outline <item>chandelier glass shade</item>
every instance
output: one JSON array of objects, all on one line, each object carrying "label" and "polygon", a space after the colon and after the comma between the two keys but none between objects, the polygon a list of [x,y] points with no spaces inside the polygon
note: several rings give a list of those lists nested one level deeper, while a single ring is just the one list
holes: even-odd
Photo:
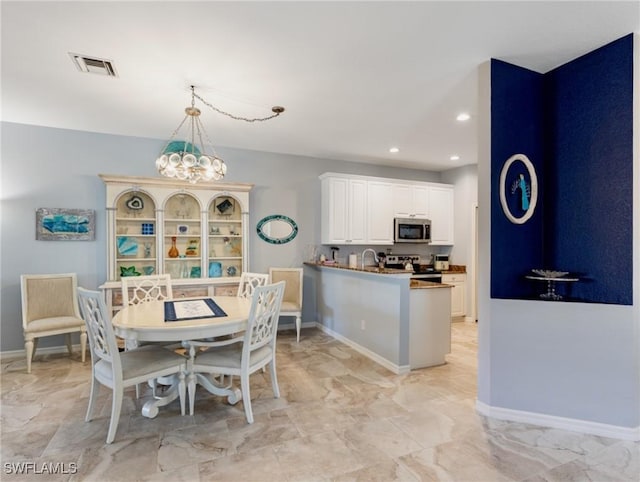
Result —
[{"label": "chandelier glass shade", "polygon": [[[284,107],[276,106],[272,108],[273,115],[263,118],[250,119],[232,115],[217,108],[208,103],[195,93],[194,86],[191,86],[191,106],[185,108],[185,116],[166,143],[156,161],[156,168],[161,175],[195,183],[199,181],[215,181],[223,179],[227,171],[227,167],[224,161],[217,155],[200,119],[201,110],[195,107],[195,97],[213,110],[236,120],[243,120],[247,122],[264,121],[278,116],[284,111]],[[186,137],[190,140],[174,140],[183,129],[186,131]]]},{"label": "chandelier glass shade", "polygon": [[[156,160],[156,167],[162,176],[184,180],[194,183],[201,181],[222,180],[227,172],[226,164],[215,153],[200,119],[201,111],[195,107],[195,100],[194,87],[191,85],[192,95],[191,107],[185,108],[185,116],[164,147],[160,155]],[[173,141],[185,125],[190,141]],[[207,153],[203,137],[208,141],[212,154]]]}]

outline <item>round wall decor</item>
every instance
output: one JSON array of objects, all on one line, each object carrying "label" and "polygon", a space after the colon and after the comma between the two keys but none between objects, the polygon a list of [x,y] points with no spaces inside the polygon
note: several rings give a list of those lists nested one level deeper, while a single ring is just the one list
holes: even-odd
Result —
[{"label": "round wall decor", "polygon": [[[538,184],[537,177],[534,166],[526,155],[522,154],[515,154],[508,159],[503,166],[500,177],[500,200],[503,211],[506,217],[514,224],[523,224],[533,216],[537,204],[538,192]],[[507,198],[507,191],[512,196],[519,195],[519,210],[524,213],[520,216],[514,215],[509,206],[509,202]],[[507,179],[511,166],[517,161],[521,162],[526,169],[526,173],[522,172],[515,176],[511,179]]]},{"label": "round wall decor", "polygon": [[271,244],[284,244],[293,240],[296,236],[298,232],[298,226],[292,219],[284,215],[276,214],[267,216],[260,220],[257,225],[257,233],[261,239]]}]

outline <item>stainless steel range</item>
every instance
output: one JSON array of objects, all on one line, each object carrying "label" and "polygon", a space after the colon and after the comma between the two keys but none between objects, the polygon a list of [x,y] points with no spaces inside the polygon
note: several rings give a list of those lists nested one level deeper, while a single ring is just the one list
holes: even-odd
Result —
[{"label": "stainless steel range", "polygon": [[441,271],[436,270],[432,267],[423,265],[421,263],[421,259],[419,255],[413,255],[404,254],[400,255],[386,255],[385,266],[386,268],[405,269],[407,263],[411,264],[413,273],[410,279],[412,279],[442,283],[442,275]]}]

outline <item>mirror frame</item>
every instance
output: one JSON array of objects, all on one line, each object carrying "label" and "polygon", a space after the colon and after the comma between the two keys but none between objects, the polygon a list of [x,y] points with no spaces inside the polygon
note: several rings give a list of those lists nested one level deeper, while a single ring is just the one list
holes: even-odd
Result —
[{"label": "mirror frame", "polygon": [[[293,240],[298,235],[298,226],[292,219],[287,216],[279,214],[266,216],[259,221],[257,225],[257,233],[260,238],[270,244],[285,244]],[[266,235],[262,230],[264,225],[272,221],[282,221],[288,224],[292,228],[291,232],[288,236],[281,238],[274,238]]]}]

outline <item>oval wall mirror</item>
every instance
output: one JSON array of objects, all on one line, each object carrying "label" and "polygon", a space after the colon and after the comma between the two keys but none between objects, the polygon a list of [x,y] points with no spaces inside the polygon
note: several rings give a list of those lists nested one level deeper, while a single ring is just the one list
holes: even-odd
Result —
[{"label": "oval wall mirror", "polygon": [[298,226],[292,219],[284,215],[275,214],[267,216],[260,220],[257,225],[257,232],[260,238],[269,243],[274,244],[284,244],[293,240],[296,236],[298,232]]}]

